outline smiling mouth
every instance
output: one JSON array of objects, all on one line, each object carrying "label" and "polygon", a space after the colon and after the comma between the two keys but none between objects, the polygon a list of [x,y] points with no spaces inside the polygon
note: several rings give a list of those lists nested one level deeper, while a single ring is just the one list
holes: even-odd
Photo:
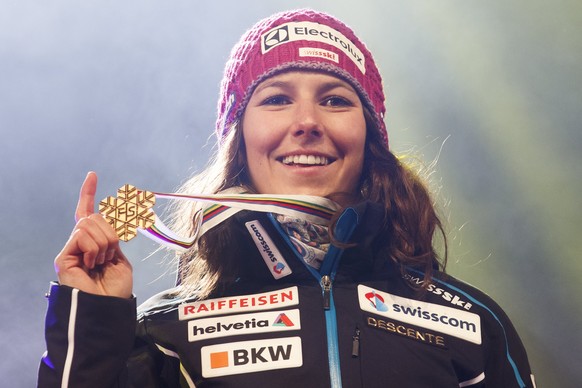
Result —
[{"label": "smiling mouth", "polygon": [[291,155],[282,158],[281,162],[286,165],[296,165],[319,166],[324,166],[330,164],[332,161],[328,158],[323,156],[307,155]]}]

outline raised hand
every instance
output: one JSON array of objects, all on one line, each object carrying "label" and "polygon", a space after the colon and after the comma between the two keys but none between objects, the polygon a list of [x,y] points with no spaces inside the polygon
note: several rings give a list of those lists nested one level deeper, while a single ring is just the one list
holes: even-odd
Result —
[{"label": "raised hand", "polygon": [[90,172],[83,183],[80,193],[75,215],[77,221],[69,239],[55,260],[54,265],[60,284],[70,286],[92,294],[129,298],[132,293],[132,269],[131,265],[119,247],[119,240],[114,230],[100,214],[94,213],[95,205],[95,196],[97,185],[97,176],[94,172]]}]

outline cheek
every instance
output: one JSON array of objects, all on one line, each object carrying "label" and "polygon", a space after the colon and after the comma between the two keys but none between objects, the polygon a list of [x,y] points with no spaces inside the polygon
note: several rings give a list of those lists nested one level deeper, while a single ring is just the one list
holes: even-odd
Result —
[{"label": "cheek", "polygon": [[343,129],[339,138],[347,155],[355,159],[363,159],[366,139],[366,125],[362,116],[361,120],[359,119],[344,123]]},{"label": "cheek", "polygon": [[264,164],[264,158],[268,157],[270,148],[272,148],[266,137],[257,136],[257,134],[254,134],[245,138],[245,143],[247,163],[248,167],[255,166],[260,166]]},{"label": "cheek", "polygon": [[243,128],[243,132],[246,155],[246,160],[245,162],[250,183],[258,193],[269,189],[263,186],[267,183],[264,178],[267,176],[268,168],[267,158],[269,157],[272,146],[272,141],[265,130],[261,127],[253,126],[251,127],[247,125]]},{"label": "cheek", "polygon": [[359,179],[363,171],[365,155],[366,133],[366,126],[362,116],[362,120],[354,120],[351,124],[349,130],[347,127],[341,142],[344,146],[344,150],[348,166],[347,164],[349,179],[354,185]]},{"label": "cheek", "polygon": [[266,155],[270,149],[272,149],[276,141],[273,131],[268,127],[262,124],[270,121],[262,120],[258,120],[262,117],[254,117],[258,115],[251,112],[243,118],[243,133],[244,141],[248,156],[253,155],[257,156],[262,155]]},{"label": "cheek", "polygon": [[365,149],[365,141],[357,141],[357,147],[352,152],[352,161],[353,159],[352,168],[352,175],[353,173],[358,181],[360,176],[363,172],[365,156],[364,157]]}]

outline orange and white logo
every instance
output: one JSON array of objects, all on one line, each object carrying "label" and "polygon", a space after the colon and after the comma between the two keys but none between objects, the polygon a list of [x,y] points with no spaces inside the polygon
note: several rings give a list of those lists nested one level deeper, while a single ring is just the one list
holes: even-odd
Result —
[{"label": "orange and white logo", "polygon": [[278,369],[293,368],[302,366],[302,346],[300,337],[287,337],[253,341],[246,341],[229,343],[202,347],[201,351],[202,367],[202,374],[205,378],[273,370]]}]

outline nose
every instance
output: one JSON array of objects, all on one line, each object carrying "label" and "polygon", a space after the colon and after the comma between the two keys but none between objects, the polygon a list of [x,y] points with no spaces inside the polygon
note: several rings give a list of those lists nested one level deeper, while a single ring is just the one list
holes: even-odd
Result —
[{"label": "nose", "polygon": [[323,126],[319,117],[316,104],[310,102],[306,102],[297,105],[294,121],[291,129],[294,137],[311,137],[318,138],[322,136],[323,132]]}]

